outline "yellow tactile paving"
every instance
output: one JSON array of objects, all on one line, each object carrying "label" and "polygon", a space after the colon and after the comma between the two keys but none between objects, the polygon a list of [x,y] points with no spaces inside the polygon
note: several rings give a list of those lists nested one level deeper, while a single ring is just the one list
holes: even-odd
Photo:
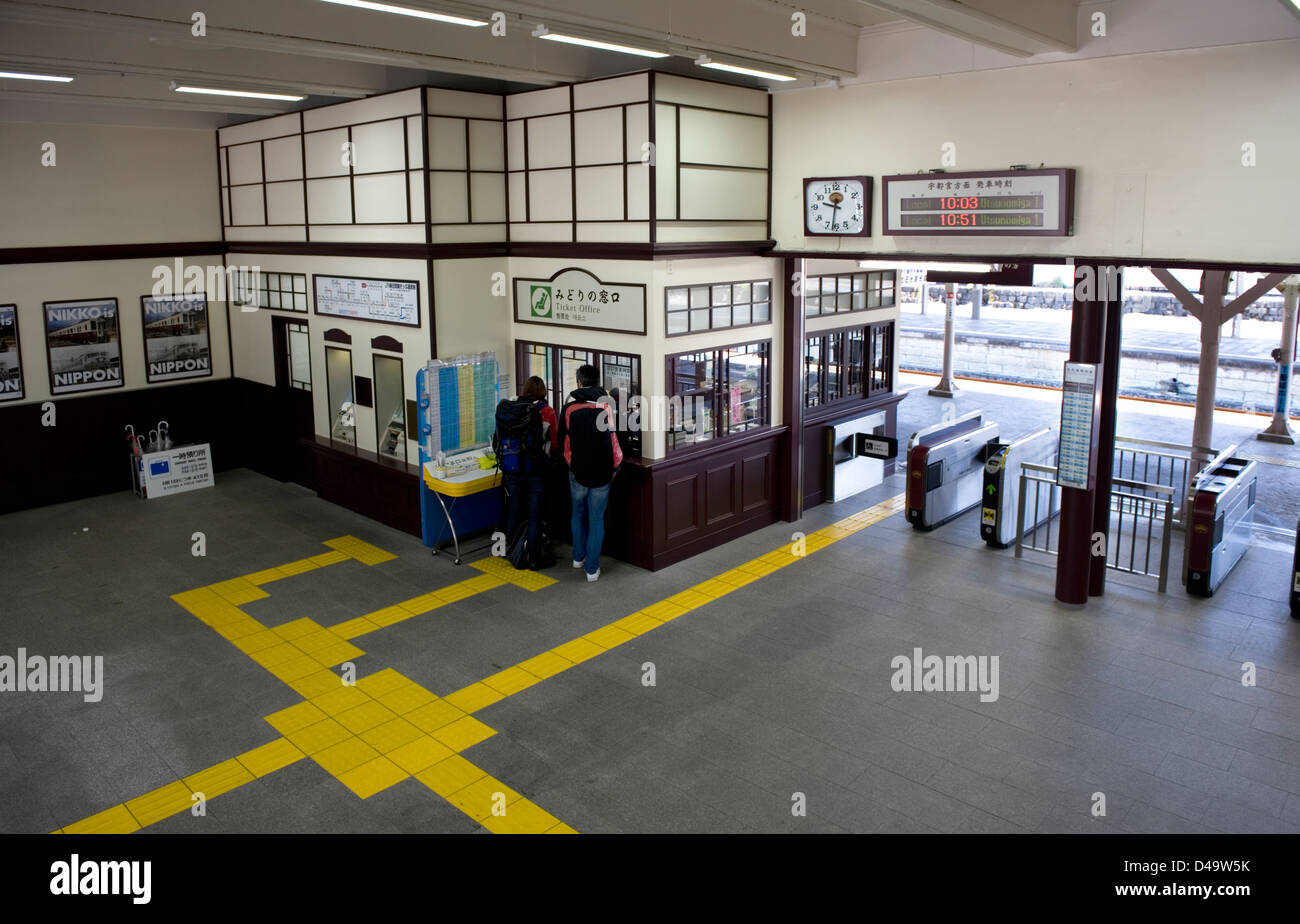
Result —
[{"label": "yellow tactile paving", "polygon": [[556,583],[555,579],[534,571],[518,570],[503,558],[493,556],[471,563],[472,567],[484,572],[486,576],[532,591],[548,587]]},{"label": "yellow tactile paving", "polygon": [[519,667],[514,667],[485,678],[482,682],[497,691],[507,696],[540,682],[541,678]]},{"label": "yellow tactile paving", "polygon": [[367,565],[374,565],[395,559],[398,556],[351,536],[345,536],[330,540],[326,540],[324,544],[347,556]]},{"label": "yellow tactile paving", "polygon": [[356,685],[356,689],[371,697],[377,698],[409,686],[414,686],[413,682],[394,669],[388,668],[358,679]]},{"label": "yellow tactile paving", "polygon": [[371,697],[360,688],[355,686],[340,686],[310,700],[328,715],[336,715],[371,701]]},{"label": "yellow tactile paving", "polygon": [[127,834],[138,830],[142,827],[125,805],[117,805],[73,824],[64,827],[62,831],[67,834]]},{"label": "yellow tactile paving", "polygon": [[314,754],[310,758],[332,775],[338,777],[345,772],[358,767],[380,756],[379,752],[359,738],[351,737]]},{"label": "yellow tactile paving", "polygon": [[381,703],[399,715],[409,712],[435,701],[437,697],[424,688],[413,683],[376,697]]},{"label": "yellow tactile paving", "polygon": [[156,822],[188,809],[193,803],[191,790],[183,782],[177,781],[152,791],[125,803],[125,806],[141,827],[146,827]]},{"label": "yellow tactile paving", "polygon": [[456,754],[454,754],[416,774],[415,778],[432,790],[445,798],[487,774],[483,770]]},{"label": "yellow tactile paving", "polygon": [[512,798],[515,802],[522,798],[519,794],[491,776],[485,775],[452,794],[447,800],[470,817],[485,824],[485,819],[492,817],[494,810],[510,810]]},{"label": "yellow tactile paving", "polygon": [[381,756],[338,776],[339,780],[359,797],[365,799],[384,790],[409,777],[407,773],[387,758]]},{"label": "yellow tactile paving", "polygon": [[342,678],[338,675],[329,670],[321,669],[313,673],[287,683],[293,690],[306,698],[311,699],[342,687]]},{"label": "yellow tactile paving", "polygon": [[376,701],[369,701],[339,714],[335,718],[338,723],[346,728],[355,735],[396,718],[397,715]]},{"label": "yellow tactile paving", "polygon": [[516,802],[508,804],[505,813],[499,816],[491,815],[479,822],[485,827],[497,834],[538,834],[547,832],[563,823],[532,802],[522,798]]},{"label": "yellow tactile paving", "polygon": [[465,750],[495,734],[495,730],[471,716],[466,716],[431,732],[432,737],[457,752]]},{"label": "yellow tactile paving", "polygon": [[278,732],[282,735],[295,732],[324,720],[329,717],[320,708],[309,702],[304,701],[265,717],[266,721]]},{"label": "yellow tactile paving", "polygon": [[303,759],[306,755],[286,739],[281,738],[240,755],[236,758],[253,776],[259,778]]},{"label": "yellow tactile paving", "polygon": [[332,627],[332,631],[342,639],[353,639],[370,632],[378,630],[381,626],[366,617],[362,616],[339,624]]},{"label": "yellow tactile paving", "polygon": [[414,775],[454,754],[451,749],[427,735],[422,736],[386,754],[389,759],[406,771]]},{"label": "yellow tactile paving", "polygon": [[284,736],[308,756],[317,753],[350,737],[351,733],[343,726],[331,719],[328,719]]},{"label": "yellow tactile paving", "polygon": [[186,778],[182,781],[195,793],[201,793],[207,800],[253,780],[252,775],[237,759],[233,758]]},{"label": "yellow tactile paving", "polygon": [[545,679],[573,666],[574,661],[552,650],[519,663],[518,667],[524,670],[540,679]]},{"label": "yellow tactile paving", "polygon": [[426,736],[423,731],[408,721],[399,717],[396,717],[357,735],[381,753],[385,755]]},{"label": "yellow tactile paving", "polygon": [[364,654],[363,650],[345,641],[340,641],[332,644],[311,654],[310,658],[322,667],[333,667],[355,659]]},{"label": "yellow tactile paving", "polygon": [[426,732],[432,732],[466,715],[465,711],[451,704],[444,699],[437,699],[433,702],[405,714],[403,717]]},{"label": "yellow tactile paving", "polygon": [[478,682],[448,695],[444,700],[448,704],[466,712],[473,712],[499,701],[505,695],[482,682]]}]

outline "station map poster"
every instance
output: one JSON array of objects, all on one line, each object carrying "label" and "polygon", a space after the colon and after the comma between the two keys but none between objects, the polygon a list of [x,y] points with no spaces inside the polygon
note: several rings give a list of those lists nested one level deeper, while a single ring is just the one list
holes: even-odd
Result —
[{"label": "station map poster", "polygon": [[0,402],[18,400],[24,397],[23,383],[21,369],[21,357],[18,336],[17,305],[0,305]]},{"label": "station map poster", "polygon": [[313,275],[315,314],[416,327],[420,327],[419,298],[419,286],[418,281]]},{"label": "station map poster", "polygon": [[1057,482],[1058,486],[1088,490],[1093,486],[1092,459],[1095,447],[1095,421],[1097,406],[1097,364],[1066,362],[1064,369],[1061,420],[1059,441]]},{"label": "station map poster", "polygon": [[118,387],[123,385],[118,308],[115,297],[73,301],[44,303],[45,321],[51,392],[55,395]]},{"label": "station map poster", "polygon": [[558,272],[549,279],[515,278],[515,318],[518,322],[577,328],[588,330],[642,334],[646,333],[646,288],[644,284],[605,283],[583,269],[569,268]]},{"label": "station map poster", "polygon": [[145,350],[146,378],[149,383],[204,377],[212,374],[212,364],[206,294],[188,294],[167,296],[141,296]]}]

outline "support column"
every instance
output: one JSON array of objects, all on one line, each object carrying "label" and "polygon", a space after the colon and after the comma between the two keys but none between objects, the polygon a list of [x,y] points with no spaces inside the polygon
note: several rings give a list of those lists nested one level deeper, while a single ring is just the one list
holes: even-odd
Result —
[{"label": "support column", "polygon": [[954,327],[954,315],[956,295],[955,284],[950,282],[946,286],[946,298],[942,374],[939,383],[928,391],[928,395],[949,398],[954,397],[955,390],[952,383],[953,367]]},{"label": "support column", "polygon": [[[1102,391],[1094,498],[1093,533],[1101,532],[1106,538],[1105,549],[1110,550],[1109,536],[1111,496],[1120,372],[1123,302],[1122,268],[1117,266],[1098,267],[1099,300],[1105,300],[1103,366],[1100,386]],[[1092,555],[1090,560],[1088,596],[1104,595],[1107,570],[1107,556]]]},{"label": "support column", "polygon": [[805,324],[803,286],[807,279],[805,259],[783,258],[783,279],[785,287],[781,302],[784,308],[782,323],[782,423],[789,428],[779,485],[781,516],[784,521],[791,522],[801,519],[803,512],[803,485],[802,478],[803,446],[804,334]]},{"label": "support column", "polygon": [[923,278],[920,288],[920,297],[919,301],[920,313],[923,317],[926,313],[928,298],[928,287]]},{"label": "support column", "polygon": [[[1087,602],[1090,582],[1092,535],[1095,512],[1095,491],[1061,487],[1061,509],[1059,523],[1058,558],[1055,594],[1057,600],[1070,604],[1083,604]],[[1080,291],[1092,295],[1078,280],[1087,278],[1087,272],[1096,273],[1097,267],[1075,266],[1069,358],[1071,362],[1103,363],[1106,334],[1106,304],[1090,298],[1080,298]]]},{"label": "support column", "polygon": [[983,300],[983,285],[976,284],[973,289],[971,314],[972,320],[977,321],[981,319],[981,312]]},{"label": "support column", "polygon": [[1192,457],[1195,463],[1195,470],[1199,471],[1212,457],[1213,425],[1221,335],[1223,306],[1228,274],[1220,270],[1206,270],[1202,277],[1201,345],[1192,440]]},{"label": "support column", "polygon": [[1259,440],[1289,444],[1295,444],[1295,438],[1289,427],[1289,413],[1291,374],[1295,358],[1298,296],[1300,292],[1300,276],[1292,275],[1283,284],[1284,300],[1283,327],[1279,352],[1278,381],[1274,417],[1268,428],[1256,435]]}]

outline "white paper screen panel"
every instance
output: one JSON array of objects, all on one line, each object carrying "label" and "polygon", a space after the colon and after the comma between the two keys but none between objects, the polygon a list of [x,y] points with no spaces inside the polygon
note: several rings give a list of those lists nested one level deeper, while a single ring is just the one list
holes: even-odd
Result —
[{"label": "white paper screen panel", "polygon": [[406,202],[407,180],[405,173],[391,173],[371,176],[358,176],[354,178],[356,223],[407,222]]},{"label": "white paper screen panel", "polygon": [[530,169],[569,166],[571,162],[570,115],[562,115],[530,119],[528,125],[528,165]]},{"label": "white paper screen panel", "polygon": [[432,172],[430,176],[430,214],[434,223],[463,223],[468,221],[468,210],[465,174],[461,173],[444,173]]},{"label": "white paper screen panel", "polygon": [[404,133],[402,119],[354,126],[351,131],[353,144],[355,149],[354,170],[359,173],[369,173],[405,169]]},{"label": "white paper screen panel", "polygon": [[473,210],[472,218],[475,223],[486,222],[504,222],[506,217],[505,208],[505,184],[503,175],[496,173],[479,173],[470,175],[470,182]]},{"label": "white paper screen panel", "polygon": [[449,116],[467,118],[485,118],[499,121],[503,118],[504,102],[502,97],[494,94],[486,94],[444,89],[428,89],[428,112],[432,115]]},{"label": "white paper screen panel", "polygon": [[308,209],[312,224],[339,223],[351,222],[351,208],[350,179],[345,177],[333,179],[311,179],[307,180]]},{"label": "white paper screen panel", "polygon": [[266,194],[267,220],[268,224],[302,224],[305,220],[302,182],[267,183]]},{"label": "white paper screen panel", "polygon": [[300,124],[297,112],[266,119],[218,129],[219,144],[225,146],[298,133]]},{"label": "white paper screen panel", "polygon": [[405,119],[409,166],[413,169],[419,169],[423,167],[423,148],[420,131],[422,119],[418,118]]},{"label": "white paper screen panel", "polygon": [[347,174],[350,169],[343,164],[344,145],[348,139],[346,128],[308,134],[305,137],[307,178],[315,178]]},{"label": "white paper screen panel", "polygon": [[261,185],[230,188],[233,225],[260,225],[265,224],[263,193]]},{"label": "white paper screen panel", "polygon": [[506,119],[514,119],[569,111],[570,99],[568,87],[556,87],[546,89],[515,94],[506,97]]},{"label": "white paper screen panel", "polygon": [[420,87],[405,91],[332,105],[303,112],[304,127],[308,131],[375,121],[420,113]]},{"label": "white paper screen panel", "polygon": [[509,194],[509,218],[511,222],[523,222],[526,217],[526,179],[524,174],[520,173],[509,174],[507,179]]},{"label": "white paper screen panel", "polygon": [[291,137],[276,139],[264,142],[263,153],[265,164],[266,180],[272,181],[302,179],[303,174],[302,153],[300,136],[295,135]]},{"label": "white paper screen panel", "polygon": [[627,218],[631,220],[649,220],[649,178],[650,172],[647,165],[638,162],[625,166],[627,182],[628,208]]},{"label": "white paper screen panel", "polygon": [[529,221],[567,221],[572,219],[572,192],[570,171],[565,170],[533,171],[529,177],[530,212]]},{"label": "white paper screen panel", "polygon": [[332,242],[419,243],[424,241],[425,228],[423,224],[397,225],[388,224],[378,225],[317,225],[313,224],[310,229],[312,242]]},{"label": "white paper screen panel", "polygon": [[573,88],[574,109],[589,109],[598,107],[645,101],[648,99],[648,75],[645,73],[575,84]]},{"label": "white paper screen panel", "polygon": [[768,92],[663,74],[656,74],[655,96],[656,102],[674,102],[711,108],[766,116],[768,111]]},{"label": "white paper screen panel", "polygon": [[612,223],[588,222],[579,224],[577,238],[581,242],[649,242],[649,222],[624,222]]},{"label": "white paper screen panel", "polygon": [[466,170],[466,122],[462,119],[453,118],[431,117],[429,121],[429,136],[430,168],[435,169]]},{"label": "white paper screen panel", "polygon": [[505,169],[502,123],[497,121],[469,120],[468,125],[470,143],[471,169],[501,171]]},{"label": "white paper screen panel", "polygon": [[408,172],[406,176],[409,189],[409,200],[411,207],[410,221],[415,222],[425,222],[425,214],[424,189],[421,172]]},{"label": "white paper screen panel", "polygon": [[623,163],[623,139],[622,108],[585,111],[576,113],[574,119],[576,164],[586,164]]},{"label": "white paper screen panel", "polygon": [[649,142],[648,105],[635,105],[627,107],[626,151],[629,161],[639,162],[648,156],[648,148],[642,148]]},{"label": "white paper screen panel", "polygon": [[624,170],[623,166],[582,167],[576,170],[577,186],[577,216],[579,221],[613,221],[623,219],[623,186],[622,182]]},{"label": "white paper screen panel", "polygon": [[767,145],[767,120],[749,116],[686,108],[680,109],[680,155],[683,162],[766,168],[768,164]]},{"label": "white paper screen panel", "polygon": [[525,146],[524,142],[525,136],[525,121],[506,122],[508,170],[524,170],[525,162]]},{"label": "white paper screen panel", "polygon": [[681,172],[681,220],[762,220],[766,218],[767,176],[765,172],[731,170],[724,168],[700,168],[682,167]]},{"label": "white paper screen panel", "polygon": [[656,216],[659,220],[676,219],[676,111],[673,106],[656,105],[656,145],[655,149],[656,175]]},{"label": "white paper screen panel", "polygon": [[259,143],[252,143],[232,147],[228,149],[230,182],[232,185],[261,182],[262,178],[261,157],[261,147]]}]

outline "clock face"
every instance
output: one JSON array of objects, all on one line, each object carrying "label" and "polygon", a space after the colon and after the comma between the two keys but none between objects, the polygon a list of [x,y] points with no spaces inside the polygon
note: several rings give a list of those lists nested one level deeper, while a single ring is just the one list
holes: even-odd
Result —
[{"label": "clock face", "polygon": [[805,179],[804,193],[805,227],[807,234],[866,236],[867,217],[870,206],[870,190],[861,178]]}]

